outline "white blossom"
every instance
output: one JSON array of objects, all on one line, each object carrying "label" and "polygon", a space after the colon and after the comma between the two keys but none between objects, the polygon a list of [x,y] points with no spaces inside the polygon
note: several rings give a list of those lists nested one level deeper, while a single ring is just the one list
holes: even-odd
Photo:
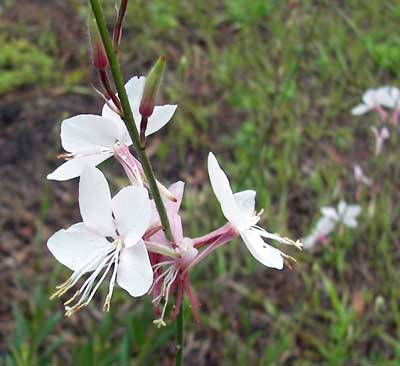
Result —
[{"label": "white blossom", "polygon": [[358,227],[357,218],[361,212],[361,207],[358,205],[348,205],[346,202],[342,201],[338,204],[337,208],[333,207],[322,207],[321,209],[322,217],[318,220],[315,228],[311,234],[307,237],[303,239],[304,246],[306,249],[310,249],[314,246],[316,242],[326,237],[335,229],[338,224],[342,224],[351,228]]},{"label": "white blossom", "polygon": [[363,94],[362,99],[362,103],[353,108],[350,112],[354,115],[361,115],[366,113],[374,109],[380,108],[381,106],[389,108],[394,108],[398,98],[398,89],[393,87],[384,86],[376,89],[369,89]]},{"label": "white blossom", "polygon": [[[61,142],[62,146],[67,153],[62,155],[67,161],[47,176],[48,179],[61,181],[71,179],[79,176],[87,165],[94,167],[114,155],[115,151],[122,146],[128,146],[132,145],[132,141],[124,123],[118,114],[109,107],[110,101],[104,105],[101,116],[89,114],[82,114],[67,119],[62,122],[61,129]],[[146,78],[142,77],[134,77],[129,80],[125,86],[134,118],[136,126],[139,132],[141,119],[139,109],[141,99]],[[146,132],[147,136],[157,131],[169,122],[175,112],[177,105],[155,106],[153,114],[149,117]]]},{"label": "white blossom", "polygon": [[[70,289],[77,284],[78,280],[87,273],[92,272],[78,291],[65,303],[66,315],[69,316],[88,304],[113,266],[108,293],[104,306],[105,310],[108,310],[115,283],[116,282],[132,296],[136,297],[144,295],[149,289],[153,280],[153,273],[148,254],[142,237],[149,225],[151,216],[151,208],[147,190],[139,186],[130,186],[123,189],[112,199],[108,185],[104,175],[95,167],[86,167],[82,172],[79,185],[79,202],[80,210],[83,221],[73,225],[69,228],[60,230],[50,237],[47,243],[48,248],[58,261],[72,270],[72,274],[68,280],[58,287],[53,297],[60,297]],[[76,299],[75,305],[69,306]]]},{"label": "white blossom", "polygon": [[255,213],[255,200],[256,192],[253,190],[247,190],[235,193],[232,192],[229,181],[226,175],[219,165],[214,155],[209,152],[208,161],[208,170],[211,184],[214,192],[221,206],[222,211],[225,217],[240,235],[252,255],[259,261],[266,266],[278,269],[283,269],[283,258],[288,256],[267,243],[262,238],[275,240],[281,243],[294,245],[300,248],[302,244],[283,237],[277,234],[273,234],[268,232],[257,225],[260,219],[260,214]]}]

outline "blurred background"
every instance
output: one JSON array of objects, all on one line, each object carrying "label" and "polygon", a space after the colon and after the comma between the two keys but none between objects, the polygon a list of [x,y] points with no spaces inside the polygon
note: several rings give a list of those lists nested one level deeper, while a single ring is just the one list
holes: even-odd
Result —
[{"label": "blurred background", "polygon": [[[190,277],[201,304],[201,323],[196,325],[187,309],[185,363],[193,366],[210,365],[400,365],[400,255],[399,224],[400,172],[398,132],[394,127],[381,155],[375,156],[371,127],[380,124],[373,114],[355,117],[349,113],[367,87],[400,84],[400,3],[388,0],[353,1],[193,0],[148,1],[130,0],[122,39],[121,60],[125,78],[146,74],[159,55],[167,55],[168,65],[159,102],[180,104],[172,122],[149,140],[149,150],[159,178],[167,184],[182,178],[186,183],[183,214],[185,235],[195,237],[225,222],[211,190],[206,169],[207,151],[215,152],[233,184],[234,191],[249,188],[257,189],[257,209],[265,208],[261,226],[292,238],[308,236],[320,216],[320,206],[335,205],[342,199],[354,204],[356,187],[352,166],[359,163],[374,184],[361,190],[362,211],[357,228],[334,232],[328,244],[317,243],[313,251],[291,252],[299,262],[281,271],[266,268],[253,259],[239,240],[220,249],[195,269]],[[86,25],[89,4],[82,0],[2,0],[0,8],[0,364],[16,366],[77,365],[174,365],[174,322],[159,330],[154,326],[150,298],[133,299],[120,289],[116,289],[110,313],[101,313],[101,303],[107,289],[103,287],[90,307],[70,319],[63,317],[62,300],[48,301],[50,293],[70,272],[53,260],[45,244],[51,234],[80,220],[77,198],[77,180],[59,183],[45,180],[46,174],[60,164],[60,123],[64,118],[81,113],[100,113],[103,103],[91,86],[100,86],[91,64]],[[102,165],[114,192],[128,183],[122,170],[114,161]],[[114,1],[102,1],[111,31],[115,18]]]}]

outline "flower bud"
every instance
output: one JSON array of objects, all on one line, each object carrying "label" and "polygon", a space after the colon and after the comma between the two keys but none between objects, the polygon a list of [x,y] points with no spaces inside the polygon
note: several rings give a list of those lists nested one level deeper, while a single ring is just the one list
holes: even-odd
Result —
[{"label": "flower bud", "polygon": [[89,33],[92,50],[92,54],[93,64],[96,69],[103,70],[108,66],[108,60],[104,45],[98,30],[96,24],[95,20],[89,17],[88,24]]},{"label": "flower bud", "polygon": [[155,104],[155,100],[157,95],[160,84],[162,78],[165,65],[165,57],[160,57],[156,63],[150,71],[147,77],[139,110],[143,118],[147,118],[151,116],[153,112]]}]

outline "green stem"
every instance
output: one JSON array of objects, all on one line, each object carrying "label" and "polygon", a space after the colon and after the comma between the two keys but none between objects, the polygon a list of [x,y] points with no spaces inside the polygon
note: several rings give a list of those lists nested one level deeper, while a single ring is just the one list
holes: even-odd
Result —
[{"label": "green stem", "polygon": [[183,364],[183,360],[184,338],[184,311],[183,300],[180,307],[180,311],[177,317],[176,327],[177,341],[177,349],[176,362],[176,366],[182,366]]},{"label": "green stem", "polygon": [[140,143],[139,135],[135,124],[134,119],[125,88],[120,66],[109,34],[107,28],[101,8],[98,0],[90,0],[91,7],[106,51],[116,88],[121,103],[123,114],[123,120],[128,130],[133,142],[133,144],[143,168],[147,180],[160,217],[161,223],[168,239],[172,239],[169,221],[160,193],[157,186],[151,164],[145,152],[145,149],[141,148]]}]

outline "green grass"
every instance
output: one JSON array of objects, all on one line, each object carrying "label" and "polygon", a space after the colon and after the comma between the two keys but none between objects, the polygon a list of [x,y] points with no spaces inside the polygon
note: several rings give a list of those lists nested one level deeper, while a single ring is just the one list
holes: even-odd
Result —
[{"label": "green grass", "polygon": [[[362,211],[359,228],[334,234],[329,245],[311,253],[290,252],[300,261],[291,271],[278,272],[264,268],[253,259],[239,241],[221,249],[192,273],[193,284],[204,305],[200,326],[195,325],[189,315],[186,323],[190,349],[186,364],[327,366],[342,365],[398,365],[400,361],[399,262],[398,257],[400,229],[398,139],[394,132],[381,157],[374,157],[370,126],[378,123],[373,116],[351,117],[349,110],[357,103],[366,88],[386,84],[399,85],[399,33],[400,7],[393,2],[374,0],[366,2],[348,1],[341,5],[325,1],[318,2],[302,1],[291,11],[284,2],[272,1],[150,1],[131,0],[122,47],[126,77],[144,73],[159,54],[167,54],[169,62],[164,84],[164,100],[179,103],[178,113],[163,135],[154,160],[160,177],[175,180],[179,178],[171,165],[180,171],[184,179],[192,178],[197,170],[205,172],[207,151],[214,151],[230,177],[235,190],[254,188],[257,192],[257,207],[265,209],[263,227],[295,238],[304,236],[314,227],[321,205],[334,205],[342,198],[354,202],[353,163],[361,163],[378,188],[376,192],[362,192]],[[117,290],[110,315],[93,311],[81,314],[79,323],[61,317],[61,303],[46,301],[55,283],[63,279],[68,273],[57,266],[50,279],[37,272],[36,288],[29,304],[15,303],[15,332],[9,337],[10,351],[4,365],[20,366],[72,364],[77,365],[145,365],[172,364],[174,323],[161,330],[153,327],[150,301],[134,300]],[[223,223],[222,215],[205,176],[187,187],[183,213],[186,236],[196,236]],[[197,158],[187,174],[187,151]],[[43,237],[40,241],[42,255],[48,255]],[[363,309],[357,311],[356,296],[362,299]],[[76,2],[78,11],[85,12],[84,2]],[[108,13],[111,24],[113,14],[111,4]],[[46,193],[43,198],[44,208],[48,199]],[[202,344],[207,352],[202,356]]]}]

